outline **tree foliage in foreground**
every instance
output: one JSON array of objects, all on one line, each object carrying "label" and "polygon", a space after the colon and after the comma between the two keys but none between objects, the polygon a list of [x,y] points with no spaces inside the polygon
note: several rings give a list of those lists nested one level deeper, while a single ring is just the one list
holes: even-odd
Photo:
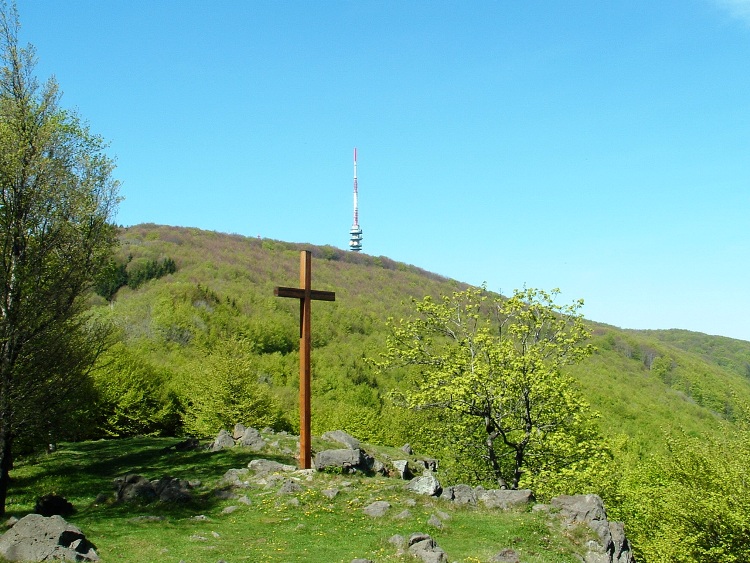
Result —
[{"label": "tree foliage in foreground", "polygon": [[85,305],[82,298],[91,286],[99,269],[109,258],[116,241],[111,221],[117,202],[117,184],[112,178],[113,162],[104,154],[105,144],[74,115],[60,109],[58,87],[52,79],[40,87],[33,74],[35,61],[33,48],[18,47],[19,20],[15,8],[0,6],[0,196],[0,513],[4,510],[14,445],[18,439],[45,426],[52,438],[65,424],[50,424],[79,387],[87,384],[86,375],[101,341],[81,315]]},{"label": "tree foliage in foreground", "polygon": [[469,459],[479,460],[476,470],[480,480],[489,476],[502,487],[517,488],[527,471],[530,479],[556,469],[587,462],[599,443],[590,410],[563,369],[567,365],[580,362],[593,352],[586,342],[590,335],[578,311],[581,301],[565,307],[553,303],[558,291],[548,292],[532,289],[516,291],[510,299],[492,297],[483,289],[467,289],[436,301],[428,296],[416,304],[416,316],[400,323],[392,322],[382,367],[412,366],[414,379],[412,388],[405,393],[406,404],[413,409],[439,409],[449,432],[455,436],[458,449]]},{"label": "tree foliage in foreground", "polygon": [[739,563],[750,560],[750,484],[747,478],[747,469],[750,465],[750,432],[746,429],[738,430],[727,425],[723,437],[693,436],[677,431],[667,436],[668,452],[665,456],[650,455],[634,463],[620,485],[623,498],[618,516],[626,520],[629,539],[637,548],[638,561],[661,562]]}]

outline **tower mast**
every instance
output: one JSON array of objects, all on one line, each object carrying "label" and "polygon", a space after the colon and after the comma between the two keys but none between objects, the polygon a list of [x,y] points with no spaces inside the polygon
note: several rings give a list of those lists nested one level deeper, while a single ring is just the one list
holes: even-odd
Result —
[{"label": "tower mast", "polygon": [[354,151],[354,167],[353,190],[353,224],[350,231],[350,238],[349,247],[351,251],[359,252],[362,248],[362,230],[359,225],[358,216],[358,194],[357,171],[357,150],[355,146]]}]

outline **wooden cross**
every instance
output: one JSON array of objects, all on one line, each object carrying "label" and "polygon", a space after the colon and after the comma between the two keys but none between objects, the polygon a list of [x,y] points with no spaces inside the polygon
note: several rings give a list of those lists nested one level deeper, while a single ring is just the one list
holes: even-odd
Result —
[{"label": "wooden cross", "polygon": [[310,402],[310,387],[311,371],[310,367],[311,327],[310,317],[312,300],[335,301],[335,292],[311,290],[311,256],[310,251],[301,251],[300,260],[300,288],[276,287],[274,292],[277,297],[283,297],[296,298],[300,300],[300,421],[300,455],[299,460],[301,469],[311,469]]}]

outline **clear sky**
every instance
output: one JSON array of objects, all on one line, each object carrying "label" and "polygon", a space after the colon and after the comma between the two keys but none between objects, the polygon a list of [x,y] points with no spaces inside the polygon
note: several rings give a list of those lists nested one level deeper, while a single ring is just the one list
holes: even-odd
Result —
[{"label": "clear sky", "polygon": [[364,253],[384,256],[507,294],[522,286],[562,290],[562,303],[583,297],[585,317],[625,328],[680,328],[750,340],[750,0],[382,1],[244,1],[18,0],[24,41],[37,47],[39,78],[55,75],[63,91],[62,106],[76,109],[111,145],[124,197],[117,220],[122,225],[151,222],[347,248],[352,218],[352,148],[358,147],[360,216]]}]

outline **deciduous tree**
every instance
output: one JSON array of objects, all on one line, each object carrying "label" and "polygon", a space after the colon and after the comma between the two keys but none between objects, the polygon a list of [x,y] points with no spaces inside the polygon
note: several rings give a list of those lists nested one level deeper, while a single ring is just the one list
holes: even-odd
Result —
[{"label": "deciduous tree", "polygon": [[83,299],[100,267],[105,264],[115,243],[115,231],[110,222],[117,205],[117,183],[112,179],[113,163],[104,153],[106,146],[99,137],[92,135],[78,117],[60,108],[58,86],[53,79],[40,86],[34,76],[35,57],[33,47],[18,47],[19,18],[15,6],[1,5],[0,10],[0,201],[0,509],[4,510],[14,443],[26,424],[51,413],[45,409],[58,397],[69,396],[96,353],[96,343],[84,337]]},{"label": "deciduous tree", "polygon": [[565,307],[554,304],[557,290],[550,293],[533,289],[518,291],[509,299],[490,296],[484,288],[456,292],[437,301],[429,297],[416,304],[416,315],[410,319],[392,323],[382,367],[414,366],[414,385],[404,394],[408,406],[418,409],[432,408],[443,409],[454,433],[462,436],[456,447],[476,452],[495,481],[502,487],[517,488],[525,471],[539,474],[553,467],[569,465],[580,458],[583,443],[596,439],[597,433],[591,423],[592,413],[563,371],[564,366],[579,362],[593,352],[586,342],[590,335],[579,312],[581,300]]}]

